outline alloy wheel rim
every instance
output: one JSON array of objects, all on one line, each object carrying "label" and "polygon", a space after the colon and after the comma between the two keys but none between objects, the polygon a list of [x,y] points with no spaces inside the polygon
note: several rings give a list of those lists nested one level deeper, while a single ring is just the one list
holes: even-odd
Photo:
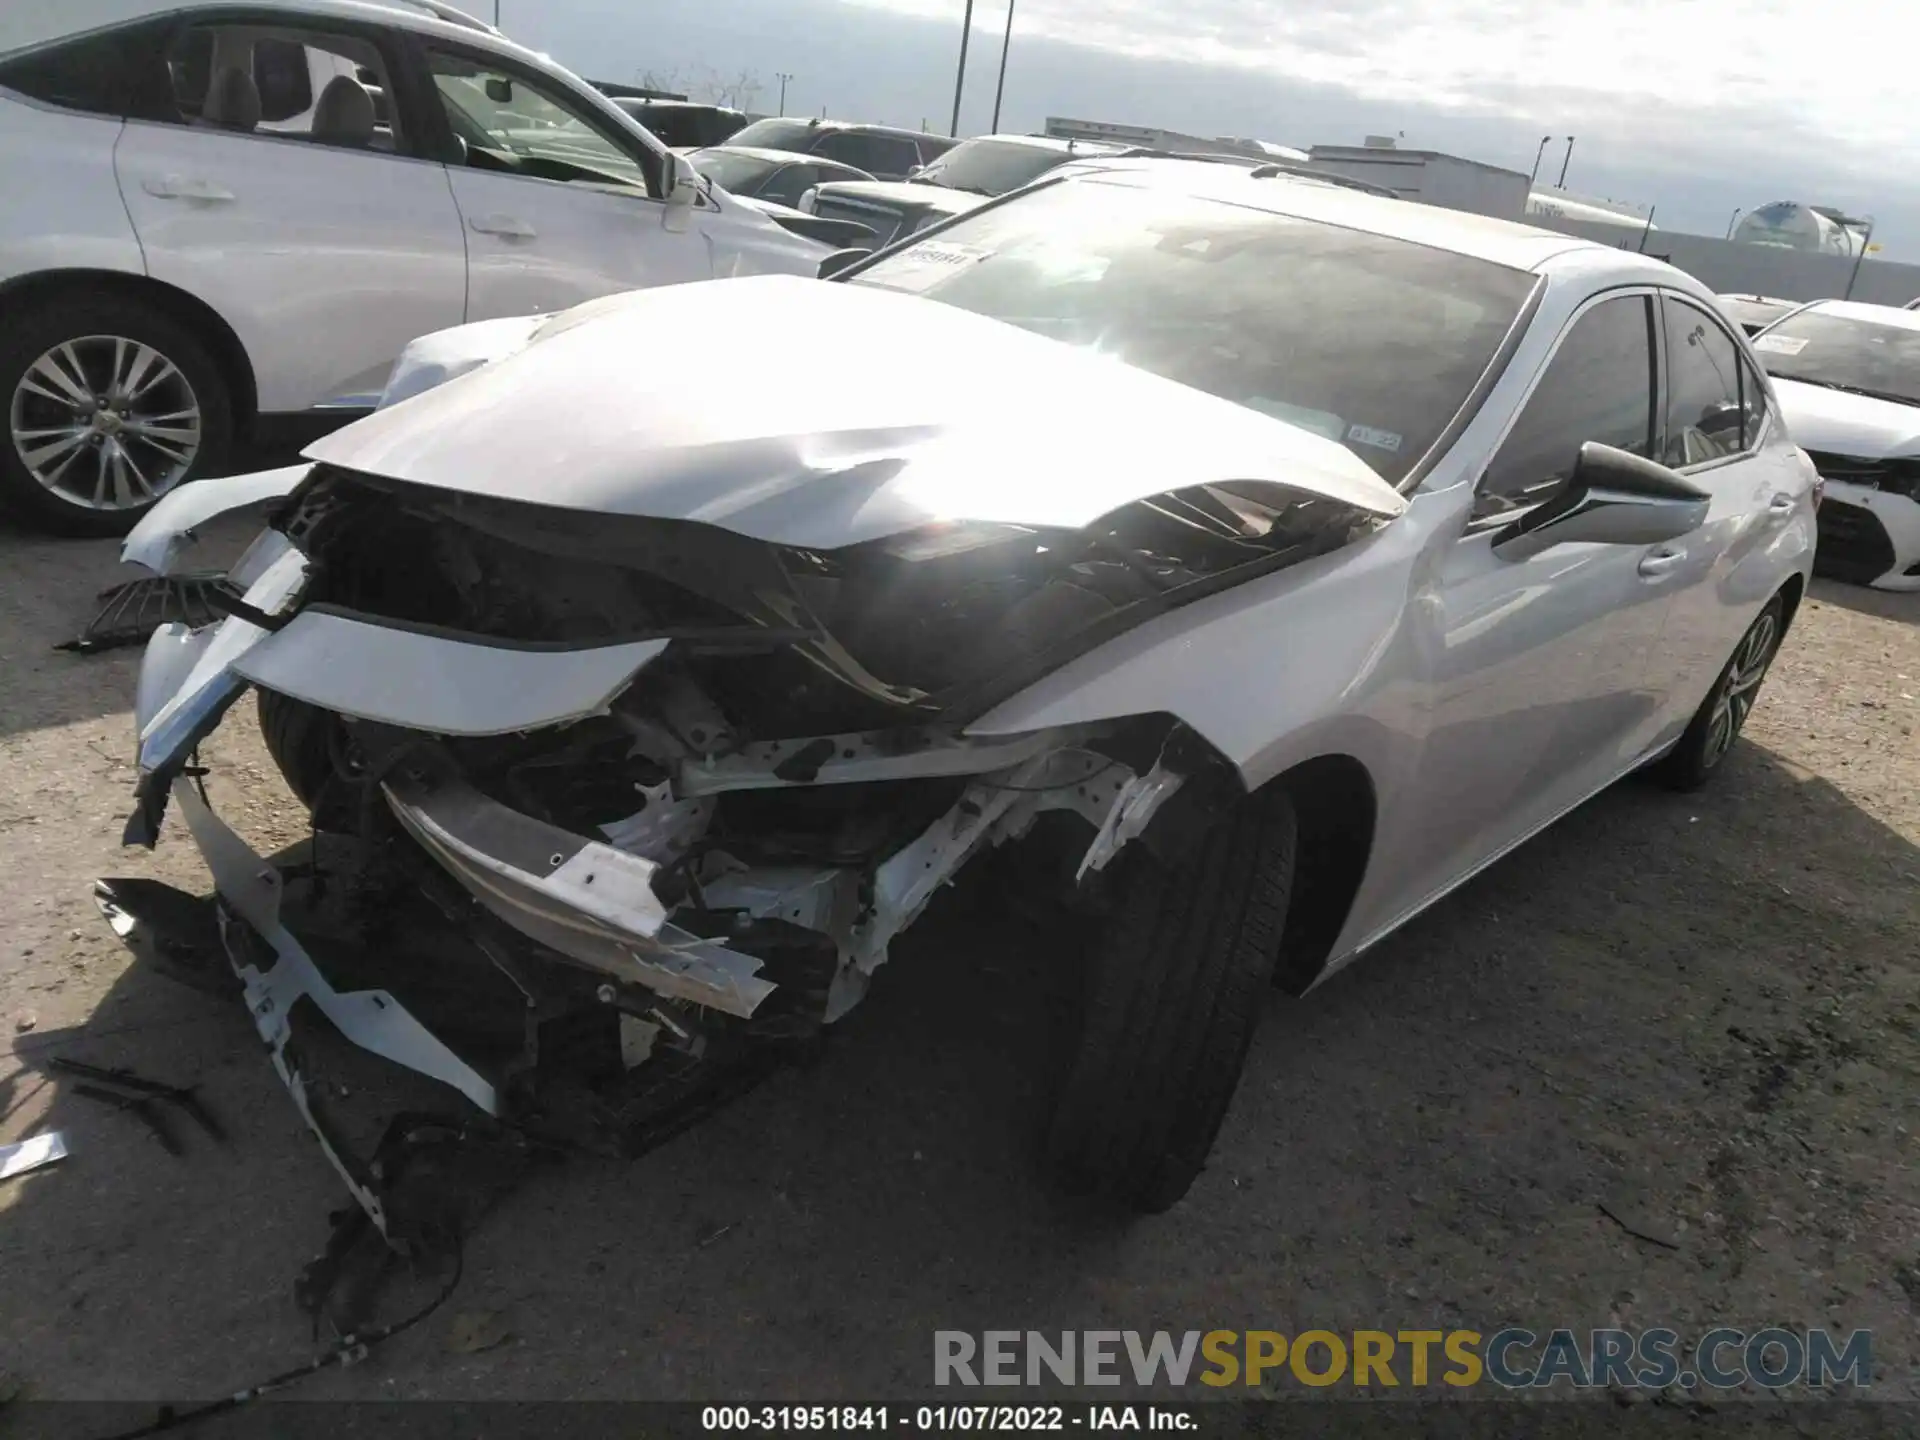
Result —
[{"label": "alloy wheel rim", "polygon": [[1778,629],[1776,618],[1768,612],[1758,619],[1743,638],[1717,685],[1707,733],[1706,760],[1709,766],[1715,764],[1726,754],[1741,731],[1753,705],[1770,664]]},{"label": "alloy wheel rim", "polygon": [[203,422],[198,398],[180,367],[152,345],[123,336],[91,335],[60,342],[29,365],[16,385],[9,406],[10,439],[16,454],[36,483],[69,503],[89,510],[114,511],[144,507],[173,487],[188,473],[202,446]]}]

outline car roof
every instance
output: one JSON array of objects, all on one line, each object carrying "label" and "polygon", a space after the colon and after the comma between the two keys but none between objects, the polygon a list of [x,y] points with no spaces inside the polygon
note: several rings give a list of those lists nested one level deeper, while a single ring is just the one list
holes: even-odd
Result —
[{"label": "car roof", "polygon": [[729,144],[725,141],[695,148],[697,152],[724,151],[731,154],[739,154],[770,163],[823,165],[864,173],[858,167],[827,157],[814,156],[806,153],[761,146]]},{"label": "car roof", "polygon": [[633,105],[655,109],[711,112],[734,115],[743,114],[737,108],[705,102],[659,97],[633,96],[616,96],[614,101],[622,106]]},{"label": "car roof", "polygon": [[405,29],[500,52],[549,69],[564,69],[549,57],[520,44],[470,12],[440,0],[120,0],[118,0],[60,0],[54,25],[8,49],[67,39],[97,29],[187,12],[216,16],[224,10],[257,15],[263,12],[348,20]]},{"label": "car roof", "polygon": [[1337,176],[1323,183],[1315,177],[1178,159],[1122,158],[1103,164],[1094,158],[1065,183],[1124,183],[1148,186],[1166,185],[1198,196],[1369,232],[1524,271],[1538,272],[1564,256],[1617,257],[1619,268],[1669,279],[1678,272],[1661,260],[1573,236],[1501,219],[1339,187]]},{"label": "car roof", "polygon": [[996,133],[969,137],[958,142],[956,147],[977,142],[989,142],[1051,152],[1063,155],[1097,157],[1103,154],[1120,154],[1124,147],[1108,142],[1039,135]]},{"label": "car roof", "polygon": [[1811,302],[1803,307],[1801,312],[1816,311],[1824,315],[1904,329],[1920,331],[1920,313],[1900,307],[1852,301],[1827,299]]},{"label": "car roof", "polygon": [[990,197],[928,183],[877,181],[829,181],[816,187],[822,195],[913,208],[945,210],[955,214],[976,208],[985,203]]}]

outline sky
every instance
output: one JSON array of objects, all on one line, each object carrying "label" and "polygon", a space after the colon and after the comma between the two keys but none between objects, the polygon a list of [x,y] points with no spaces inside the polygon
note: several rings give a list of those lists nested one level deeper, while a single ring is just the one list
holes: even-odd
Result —
[{"label": "sky", "polygon": [[[1883,258],[1920,262],[1920,137],[1901,5],[1885,0],[1195,0],[1018,0],[1000,128],[1035,131],[1052,114],[1296,144],[1356,144],[1370,132],[1528,172],[1548,135],[1540,175],[1557,179],[1570,135],[1569,190],[1653,210],[1659,228],[1722,235],[1734,214],[1777,199],[1831,205],[1874,218]],[[591,79],[630,81],[649,72],[696,94],[744,77],[758,82],[757,107],[774,110],[784,72],[789,111],[948,128],[965,0],[497,0],[503,29]],[[165,0],[0,0],[0,47],[83,26]],[[977,4],[959,129],[965,135],[989,128],[1006,11],[1004,0]],[[496,0],[456,0],[491,20]]]},{"label": "sky", "polygon": [[[1544,135],[1543,179],[1557,178],[1569,134],[1575,137],[1567,188],[1654,210],[1659,227],[1722,235],[1734,211],[1785,198],[1873,215],[1884,259],[1920,259],[1920,130],[1913,120],[1911,62],[1890,0],[1588,0],[1578,4],[1507,0],[1018,0],[1000,128],[1035,130],[1052,114],[1292,143],[1356,144],[1370,132],[1528,172]],[[565,0],[501,0],[503,29],[591,78],[626,81],[647,70],[694,89],[746,75],[761,82],[758,106],[776,108],[779,72],[788,72],[788,111],[948,128],[965,0]],[[988,128],[1007,8],[997,0],[976,5],[960,131]],[[490,19],[490,0],[466,0]]]}]

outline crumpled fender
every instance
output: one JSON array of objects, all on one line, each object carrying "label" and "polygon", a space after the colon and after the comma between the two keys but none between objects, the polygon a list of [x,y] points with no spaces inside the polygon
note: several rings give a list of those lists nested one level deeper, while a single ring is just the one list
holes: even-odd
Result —
[{"label": "crumpled fender", "polygon": [[306,478],[313,466],[302,464],[242,475],[202,480],[176,487],[153,506],[125,538],[120,559],[162,576],[177,573],[182,552],[198,540],[197,530],[215,518],[246,509],[263,508],[291,494]]}]

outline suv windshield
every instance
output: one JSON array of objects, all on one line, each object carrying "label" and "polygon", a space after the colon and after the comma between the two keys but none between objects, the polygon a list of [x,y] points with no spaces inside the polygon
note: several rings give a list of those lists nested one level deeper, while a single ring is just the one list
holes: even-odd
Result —
[{"label": "suv windshield", "polygon": [[[917,181],[994,197],[1022,186],[1075,157],[1064,150],[990,138],[967,139],[929,164],[914,177]],[[1106,153],[1088,146],[1087,154]]]},{"label": "suv windshield", "polygon": [[1847,390],[1907,403],[1920,404],[1920,330],[1826,313],[1816,309],[1793,315],[1758,336],[1753,343],[1756,354],[1770,374],[1780,378]]},{"label": "suv windshield", "polygon": [[698,172],[724,189],[746,194],[775,170],[793,162],[789,159],[776,161],[727,149],[709,148],[696,151],[688,158]]},{"label": "suv windshield", "polygon": [[744,147],[757,147],[789,151],[803,151],[809,148],[813,138],[820,133],[820,127],[807,121],[776,118],[754,121],[729,137],[729,144]]},{"label": "suv windshield", "polygon": [[851,282],[914,293],[1106,355],[1305,428],[1345,444],[1387,482],[1399,484],[1445,430],[1497,353],[1536,283],[1532,274],[1413,243],[1175,192],[1084,180],[1060,183],[970,215],[849,277]]}]

